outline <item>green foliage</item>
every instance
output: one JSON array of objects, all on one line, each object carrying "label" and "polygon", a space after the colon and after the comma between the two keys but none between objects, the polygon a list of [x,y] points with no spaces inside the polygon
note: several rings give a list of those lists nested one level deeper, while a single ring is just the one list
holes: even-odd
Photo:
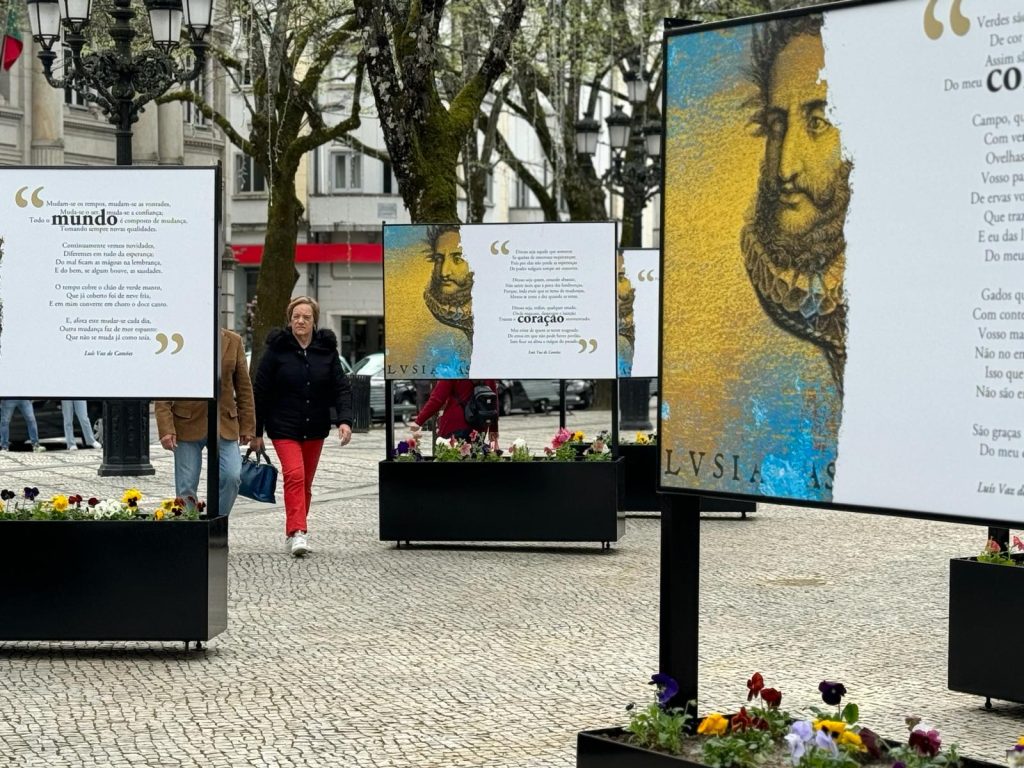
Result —
[{"label": "green foliage", "polygon": [[763,760],[763,753],[772,747],[773,741],[769,732],[753,729],[749,729],[717,737],[708,738],[702,745],[702,761],[712,768],[751,768]]},{"label": "green foliage", "polygon": [[686,737],[685,730],[691,716],[682,708],[664,708],[655,702],[644,708],[632,708],[629,722],[624,729],[634,736],[634,742],[643,747],[662,750],[675,754],[681,753],[683,742]]},{"label": "green foliage", "polygon": [[511,461],[516,462],[529,462],[533,460],[533,457],[527,445],[518,446],[514,444],[509,454],[508,454]]}]

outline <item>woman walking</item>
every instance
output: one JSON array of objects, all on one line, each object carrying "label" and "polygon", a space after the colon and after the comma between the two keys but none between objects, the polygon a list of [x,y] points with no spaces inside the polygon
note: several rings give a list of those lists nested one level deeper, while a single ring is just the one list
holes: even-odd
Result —
[{"label": "woman walking", "polygon": [[291,300],[286,311],[287,328],[270,331],[254,381],[256,420],[256,434],[249,447],[260,452],[264,447],[262,435],[266,429],[282,466],[286,515],[286,548],[293,556],[300,557],[309,552],[307,520],[311,501],[311,487],[324,442],[334,424],[337,428],[341,446],[347,445],[351,438],[352,413],[350,384],[341,367],[336,336],[331,330],[317,328],[320,308],[314,299],[303,296]]}]

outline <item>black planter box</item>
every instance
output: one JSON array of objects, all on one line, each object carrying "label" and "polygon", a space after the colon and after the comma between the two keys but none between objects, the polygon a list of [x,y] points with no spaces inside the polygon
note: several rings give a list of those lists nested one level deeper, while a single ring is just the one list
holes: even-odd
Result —
[{"label": "black planter box", "polygon": [[[610,728],[577,733],[577,768],[685,768],[705,768],[704,763],[697,763],[685,758],[650,750],[629,744],[614,737],[620,737],[626,733],[622,728]],[[995,764],[961,757],[961,768],[995,768]],[[895,746],[895,742],[889,741],[890,745]]]},{"label": "black planter box", "polygon": [[1020,600],[1024,592],[1024,568],[979,562],[974,558],[959,558],[950,560],[948,686],[950,690],[1024,704],[1024,667],[1018,663],[1024,629]]},{"label": "black planter box", "polygon": [[577,768],[682,768],[686,766],[693,768],[702,768],[702,764],[665,753],[657,752],[623,742],[613,736],[622,736],[625,732],[621,727],[581,732],[577,734]]},{"label": "black planter box", "polygon": [[379,502],[380,540],[400,542],[510,542],[612,542],[624,535],[625,521],[618,512],[621,493],[621,460],[612,461],[452,462],[404,462],[386,460],[379,463]]},{"label": "black planter box", "polygon": [[[642,445],[634,444],[626,444],[619,447],[619,455],[623,458],[624,492],[622,509],[629,511],[660,511],[660,505],[657,492],[658,482],[658,452],[659,448],[657,444]],[[739,512],[743,518],[747,513],[756,511],[756,503],[748,501],[701,497],[700,511],[712,511]]]},{"label": "black planter box", "polygon": [[72,641],[99,640],[192,641],[207,640],[227,629],[227,579],[228,523],[226,516],[196,521],[0,521],[0,533],[6,546],[0,565],[0,640]]}]

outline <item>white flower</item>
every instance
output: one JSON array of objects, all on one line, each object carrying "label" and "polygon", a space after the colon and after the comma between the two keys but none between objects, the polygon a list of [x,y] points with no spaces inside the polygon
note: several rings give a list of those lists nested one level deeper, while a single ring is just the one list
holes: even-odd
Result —
[{"label": "white flower", "polygon": [[528,446],[526,440],[520,437],[515,439],[512,444],[513,450],[527,450]]},{"label": "white flower", "polygon": [[450,447],[450,439],[442,437],[438,437],[435,442],[435,445],[440,446],[446,447]]},{"label": "white flower", "polygon": [[123,506],[119,501],[111,499],[107,499],[99,502],[96,506],[92,508],[92,513],[95,518],[100,519],[107,519],[123,511]]}]

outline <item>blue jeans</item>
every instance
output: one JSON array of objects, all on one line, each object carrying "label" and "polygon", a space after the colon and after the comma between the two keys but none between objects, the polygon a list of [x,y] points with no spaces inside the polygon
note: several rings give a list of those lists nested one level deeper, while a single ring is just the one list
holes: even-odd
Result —
[{"label": "blue jeans", "polygon": [[16,408],[20,410],[26,422],[29,439],[33,446],[39,443],[38,429],[31,400],[14,400],[6,399],[0,405],[0,448],[9,449],[10,422]]},{"label": "blue jeans", "polygon": [[[203,451],[207,442],[205,438],[197,441],[178,441],[174,453],[176,494],[184,499],[190,496],[196,499],[200,498],[197,492],[203,460]],[[225,516],[229,514],[238,494],[242,461],[237,441],[218,438],[219,460],[219,514]]]},{"label": "blue jeans", "polygon": [[61,405],[65,440],[68,448],[76,445],[73,423],[73,416],[77,417],[82,433],[84,444],[88,447],[93,447],[95,443],[95,437],[90,423],[86,400],[62,400]]}]

